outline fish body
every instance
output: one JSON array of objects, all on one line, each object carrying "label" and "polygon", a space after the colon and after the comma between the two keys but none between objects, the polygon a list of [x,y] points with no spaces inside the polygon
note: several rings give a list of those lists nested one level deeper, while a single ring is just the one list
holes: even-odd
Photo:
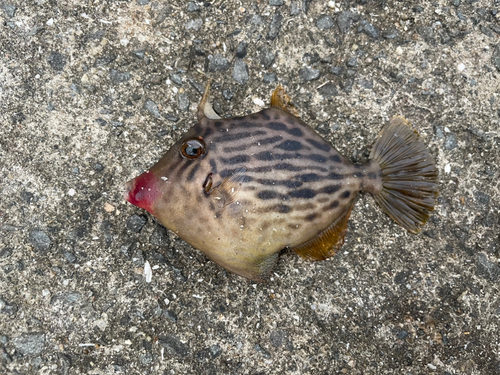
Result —
[{"label": "fish body", "polygon": [[[199,121],[149,170],[128,183],[126,197],[129,202],[149,211],[164,225],[227,270],[253,280],[262,281],[270,274],[282,249],[291,248],[306,259],[321,260],[332,256],[342,245],[350,213],[358,191],[368,191],[376,197],[384,194],[384,168],[374,159],[363,165],[354,165],[294,114],[295,110],[280,87],[273,94],[272,107],[247,116],[224,119],[219,118],[208,104],[208,88],[201,103],[198,114]],[[424,220],[434,204],[437,173],[427,152],[424,175],[419,177],[424,186],[424,196],[417,197],[412,201],[422,201],[420,213]],[[416,232],[423,220],[416,220],[408,229]],[[396,118],[405,128],[404,120]]]}]

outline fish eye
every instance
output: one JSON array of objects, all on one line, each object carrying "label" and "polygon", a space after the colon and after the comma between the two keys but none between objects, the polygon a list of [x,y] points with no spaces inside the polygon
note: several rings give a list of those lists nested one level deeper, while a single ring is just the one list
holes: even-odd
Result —
[{"label": "fish eye", "polygon": [[205,141],[204,143],[202,136],[197,138],[190,139],[183,142],[180,151],[182,156],[189,159],[195,159],[199,157],[205,153],[206,149]]}]

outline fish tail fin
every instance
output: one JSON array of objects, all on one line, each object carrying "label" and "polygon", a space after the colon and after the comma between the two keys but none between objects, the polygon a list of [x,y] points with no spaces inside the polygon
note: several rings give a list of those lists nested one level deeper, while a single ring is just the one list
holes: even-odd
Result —
[{"label": "fish tail fin", "polygon": [[376,189],[364,189],[370,192],[383,211],[387,214],[396,222],[412,233],[416,233],[420,231],[423,224],[428,220],[430,213],[436,205],[437,195],[438,173],[434,161],[419,134],[411,128],[411,124],[402,117],[396,116],[383,128],[373,147],[370,155],[371,163],[377,162],[380,167],[380,171],[377,177],[378,185]]}]

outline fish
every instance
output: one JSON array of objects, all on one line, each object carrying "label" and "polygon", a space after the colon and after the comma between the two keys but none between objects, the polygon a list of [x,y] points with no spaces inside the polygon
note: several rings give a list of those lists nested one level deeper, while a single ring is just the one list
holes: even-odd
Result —
[{"label": "fish", "polygon": [[367,163],[353,164],[312,128],[300,119],[298,110],[281,84],[271,93],[271,107],[243,117],[220,118],[209,102],[210,81],[199,103],[197,114],[198,122],[168,150],[162,158],[148,170],[126,183],[125,199],[132,204],[151,213],[163,225],[226,270],[253,281],[264,282],[268,280],[281,252],[289,248],[306,260],[315,261],[324,260],[334,256],[343,245],[350,215],[359,192],[370,193],[382,210],[398,224],[410,232],[418,233],[429,217],[437,202],[438,188],[438,172],[429,150],[411,124],[401,116],[395,116],[384,126],[374,143]]}]

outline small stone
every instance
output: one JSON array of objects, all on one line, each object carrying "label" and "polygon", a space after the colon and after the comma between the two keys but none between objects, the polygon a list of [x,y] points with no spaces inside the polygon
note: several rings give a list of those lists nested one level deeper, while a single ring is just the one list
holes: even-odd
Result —
[{"label": "small stone", "polygon": [[179,110],[184,111],[188,111],[189,109],[190,103],[188,95],[186,92],[181,92],[183,93],[179,93],[178,98],[178,104]]},{"label": "small stone", "polygon": [[229,64],[228,60],[221,55],[222,54],[216,53],[212,58],[209,63],[209,65],[208,70],[211,72],[215,72],[219,71],[220,72],[225,71],[229,68]]},{"label": "small stone", "polygon": [[200,11],[200,7],[197,3],[193,2],[189,2],[187,7],[187,11],[190,12],[195,12]]},{"label": "small stone", "polygon": [[341,33],[346,34],[349,30],[351,27],[353,22],[358,21],[360,18],[359,14],[354,13],[349,11],[342,11],[337,18],[337,24],[341,32]]},{"label": "small stone", "polygon": [[323,15],[320,15],[316,22],[316,26],[321,30],[331,29],[334,25],[334,22],[331,16],[325,14],[321,14]]},{"label": "small stone", "polygon": [[202,84],[193,79],[194,78],[189,77],[188,80],[191,86],[201,95],[203,95],[205,90],[205,86]]},{"label": "small stone", "polygon": [[127,219],[127,223],[126,224],[128,229],[133,232],[135,233],[139,233],[145,225],[147,222],[147,218],[143,215],[132,215]]},{"label": "small stone", "polygon": [[64,67],[66,64],[66,57],[63,55],[57,52],[51,52],[49,56],[47,57],[47,61],[52,68],[53,69],[59,72],[63,71]]},{"label": "small stone", "polygon": [[357,58],[355,57],[350,58],[347,62],[347,66],[350,67],[356,67],[358,66],[357,62]]},{"label": "small stone", "polygon": [[164,247],[168,247],[169,241],[169,237],[167,229],[160,225],[156,225],[156,226],[151,235],[149,239],[149,241],[152,245],[157,246]]},{"label": "small stone", "polygon": [[475,199],[479,204],[484,206],[488,206],[490,202],[490,196],[487,194],[481,191],[475,191],[474,194]]},{"label": "small stone", "polygon": [[264,49],[262,52],[261,59],[261,63],[267,70],[272,65],[275,59],[275,53],[274,53],[267,49]]},{"label": "small stone", "polygon": [[269,0],[269,5],[274,6],[280,6],[284,5],[284,0]]},{"label": "small stone", "polygon": [[65,251],[64,256],[69,263],[75,263],[77,260],[76,256],[72,253],[70,252],[66,252]]},{"label": "small stone", "polygon": [[51,241],[47,234],[41,230],[37,229],[34,229],[30,231],[29,236],[29,240],[32,245],[36,250],[40,251],[44,251],[48,250],[51,246]]},{"label": "small stone", "polygon": [[280,330],[281,331],[272,331],[270,334],[270,341],[271,345],[275,347],[275,348],[279,348],[283,343],[284,338],[285,340],[286,334],[285,332]]},{"label": "small stone", "polygon": [[268,359],[271,358],[271,355],[266,349],[262,348],[259,344],[255,344],[254,348],[255,348],[256,351],[261,353],[264,357]]},{"label": "small stone", "polygon": [[242,85],[246,84],[246,83],[249,79],[249,70],[247,65],[243,60],[239,59],[235,61],[235,64],[233,70],[233,79]]},{"label": "small stone", "polygon": [[214,359],[218,357],[222,352],[222,350],[220,346],[216,344],[214,345],[212,345],[209,350],[210,350],[210,354],[212,359]]},{"label": "small stone", "polygon": [[393,28],[392,29],[386,30],[382,32],[382,34],[383,38],[388,39],[394,39],[398,37],[399,36],[399,32],[397,29]]},{"label": "small stone", "polygon": [[299,1],[295,0],[292,0],[290,4],[290,14],[291,16],[295,16],[299,15],[301,11],[301,7]]},{"label": "small stone", "polygon": [[450,150],[451,150],[455,149],[458,145],[458,144],[454,135],[452,134],[448,134],[446,137],[444,145],[445,149]]},{"label": "small stone", "polygon": [[397,338],[401,340],[405,339],[408,335],[408,332],[404,330],[402,330],[397,334]]},{"label": "small stone", "polygon": [[107,125],[107,121],[101,118],[99,118],[95,120],[100,126],[104,126]]},{"label": "small stone", "polygon": [[334,83],[329,82],[319,88],[318,89],[318,93],[324,97],[327,98],[329,98],[338,94],[337,88]]},{"label": "small stone", "polygon": [[183,82],[182,83],[182,78],[179,74],[175,73],[173,73],[170,77],[171,81],[175,84],[179,86],[182,86]]},{"label": "small stone", "polygon": [[113,84],[118,84],[126,82],[130,80],[131,76],[132,75],[128,72],[124,72],[113,69],[111,69],[110,72],[110,79]]},{"label": "small stone", "polygon": [[239,43],[237,48],[236,51],[236,57],[242,59],[240,58],[244,58],[247,54],[247,51],[248,43],[247,43],[243,41]]},{"label": "small stone", "polygon": [[267,84],[269,84],[277,81],[277,78],[275,73],[265,73],[264,75],[263,82]]},{"label": "small stone", "polygon": [[161,24],[167,17],[173,13],[173,8],[169,5],[164,5],[160,10],[157,15],[155,21],[155,26],[157,26]]},{"label": "small stone", "polygon": [[113,212],[115,211],[115,207],[111,204],[107,202],[106,202],[104,206],[104,210],[109,213]]},{"label": "small stone", "polygon": [[198,18],[199,19],[191,20],[187,21],[185,25],[185,29],[188,30],[192,29],[193,30],[198,31],[201,27],[203,24],[203,23],[202,19]]},{"label": "small stone", "polygon": [[378,39],[380,37],[380,33],[376,27],[372,24],[366,21],[362,21],[360,27],[362,32],[366,34],[368,36],[374,39]]},{"label": "small stone", "polygon": [[228,101],[230,101],[234,96],[234,91],[230,88],[226,88],[228,89],[223,89],[222,93],[224,98]]},{"label": "small stone", "polygon": [[139,5],[143,6],[149,4],[150,0],[136,0],[136,3]]},{"label": "small stone", "polygon": [[102,172],[105,168],[105,166],[100,163],[96,163],[94,166],[94,170],[98,172]]},{"label": "small stone", "polygon": [[428,43],[430,44],[434,44],[435,42],[435,36],[434,31],[432,27],[424,27],[426,26],[417,28],[417,31],[420,36]]},{"label": "small stone", "polygon": [[21,199],[25,202],[25,203],[30,204],[34,197],[33,193],[26,191],[22,191],[20,194]]},{"label": "small stone", "polygon": [[493,65],[495,66],[498,71],[500,71],[500,43],[496,45],[493,51],[491,60]]},{"label": "small stone", "polygon": [[272,40],[276,39],[278,35],[282,25],[283,20],[283,16],[278,12],[277,11],[275,15],[274,15],[270,25],[269,30],[267,35],[267,39]]},{"label": "small stone", "polygon": [[335,67],[331,67],[330,70],[331,73],[337,76],[339,76],[344,73],[344,68],[340,66],[333,66]]},{"label": "small stone", "polygon": [[7,18],[12,18],[15,16],[16,6],[12,4],[5,3],[1,3],[0,6],[4,11]]},{"label": "small stone", "polygon": [[150,99],[148,99],[144,102],[143,109],[147,111],[151,114],[158,119],[162,118],[158,108],[156,103],[152,100]]},{"label": "small stone", "polygon": [[496,264],[492,262],[483,254],[478,254],[476,257],[476,261],[477,273],[478,275],[495,282],[499,279],[500,275],[500,267]]},{"label": "small stone", "polygon": [[363,79],[359,81],[359,86],[366,89],[373,89],[373,81],[371,80],[365,80]]},{"label": "small stone", "polygon": [[302,81],[313,81],[319,79],[320,75],[320,74],[319,70],[314,69],[310,68],[301,68],[299,71],[299,76]]},{"label": "small stone", "polygon": [[145,55],[146,51],[145,49],[139,49],[132,52],[132,54],[136,57],[140,59],[143,59]]},{"label": "small stone", "polygon": [[170,113],[165,113],[164,115],[167,120],[172,122],[176,122],[179,121],[179,117],[177,116],[173,113],[169,112]]},{"label": "small stone", "polygon": [[7,258],[11,256],[13,252],[13,249],[7,247],[0,250],[0,259]]},{"label": "small stone", "polygon": [[173,322],[177,322],[177,316],[174,311],[170,310],[163,310],[162,315],[164,316],[169,320]]},{"label": "small stone", "polygon": [[175,336],[171,335],[161,335],[159,339],[160,344],[166,349],[168,353],[182,357],[187,357],[189,350],[188,346],[180,341],[180,339]]},{"label": "small stone", "polygon": [[33,355],[33,356],[41,354],[45,346],[45,333],[39,332],[33,333],[25,333],[20,336],[12,338],[11,341],[18,352],[23,355]]}]

